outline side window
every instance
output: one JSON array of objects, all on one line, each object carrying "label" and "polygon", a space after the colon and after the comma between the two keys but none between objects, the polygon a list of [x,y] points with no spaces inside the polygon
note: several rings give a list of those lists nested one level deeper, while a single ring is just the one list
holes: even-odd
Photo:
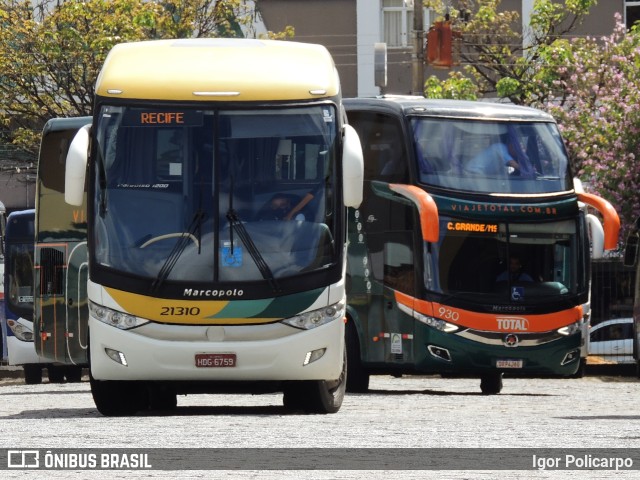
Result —
[{"label": "side window", "polygon": [[400,121],[395,117],[378,113],[364,112],[348,112],[349,122],[357,131],[362,143],[365,172],[365,181],[375,180],[404,183],[408,183],[408,158]]},{"label": "side window", "polygon": [[412,235],[410,231],[403,232],[391,232],[384,246],[384,281],[385,285],[395,290],[412,295],[415,293],[415,274]]},{"label": "side window", "polygon": [[395,117],[379,113],[365,112],[348,112],[349,122],[359,134],[362,143],[365,169],[364,201],[360,209],[364,219],[363,223],[369,255],[369,262],[374,279],[383,283],[388,287],[411,295],[415,293],[413,232],[414,214],[413,206],[391,200],[378,194],[372,187],[372,181],[408,183],[409,179],[407,153],[400,121]]}]

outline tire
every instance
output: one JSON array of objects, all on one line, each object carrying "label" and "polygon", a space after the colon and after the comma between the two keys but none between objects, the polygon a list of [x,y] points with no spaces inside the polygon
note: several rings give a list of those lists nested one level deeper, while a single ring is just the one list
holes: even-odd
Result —
[{"label": "tire", "polygon": [[149,410],[174,410],[177,406],[177,393],[172,389],[160,386],[149,388]]},{"label": "tire", "polygon": [[121,416],[134,415],[139,411],[147,409],[149,405],[147,389],[141,383],[132,381],[104,381],[96,380],[90,375],[90,380],[91,390],[95,405],[100,413],[105,416]]},{"label": "tire", "polygon": [[501,372],[483,375],[481,378],[481,382],[480,387],[483,394],[491,395],[500,393],[502,389],[503,385],[502,377],[503,375]]},{"label": "tire", "polygon": [[571,377],[572,378],[582,378],[585,376],[587,367],[587,360],[586,358],[582,358],[581,357],[579,366],[577,370]]},{"label": "tire", "polygon": [[369,388],[370,375],[363,366],[361,359],[361,353],[360,344],[356,327],[350,318],[345,329],[345,346],[347,354],[347,376],[346,391],[352,393],[366,393]]},{"label": "tire", "polygon": [[31,385],[36,384],[42,384],[42,367],[37,364],[28,364],[23,366],[25,384]]},{"label": "tire", "polygon": [[67,382],[72,383],[76,383],[81,382],[82,378],[82,367],[76,366],[65,366],[64,369],[64,375]]},{"label": "tire", "polygon": [[284,406],[289,410],[302,410],[307,413],[312,413],[325,414],[338,412],[342,404],[346,390],[347,376],[347,367],[346,348],[345,351],[342,372],[336,381],[307,381],[291,382],[285,385],[283,399]]},{"label": "tire", "polygon": [[49,383],[64,383],[64,378],[65,372],[64,367],[58,366],[48,366],[47,371]]}]

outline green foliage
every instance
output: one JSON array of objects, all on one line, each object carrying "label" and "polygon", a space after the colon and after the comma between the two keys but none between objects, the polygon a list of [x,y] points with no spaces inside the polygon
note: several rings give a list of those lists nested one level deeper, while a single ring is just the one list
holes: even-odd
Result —
[{"label": "green foliage", "polygon": [[465,77],[459,72],[451,72],[449,78],[441,82],[436,76],[432,76],[427,79],[424,85],[424,93],[426,98],[442,99],[477,100],[477,87],[471,79]]},{"label": "green foliage", "polygon": [[[28,0],[0,0],[0,21],[3,25],[0,40],[0,140],[13,143],[32,153],[37,152],[41,128],[48,119],[55,117],[89,115],[92,107],[95,81],[108,52],[117,43],[152,39],[200,37],[243,37],[243,26],[249,35],[255,35],[251,28],[257,13],[247,7],[245,0],[219,0],[215,2],[204,0],[69,0],[58,2],[43,0],[36,4]],[[273,35],[284,38],[293,36],[293,28]]]}]

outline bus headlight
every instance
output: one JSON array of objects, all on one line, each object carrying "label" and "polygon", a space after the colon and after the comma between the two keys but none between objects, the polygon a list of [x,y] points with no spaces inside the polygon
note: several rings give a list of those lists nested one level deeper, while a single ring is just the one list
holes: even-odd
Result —
[{"label": "bus headlight", "polygon": [[452,333],[460,329],[458,326],[450,323],[443,320],[421,314],[421,313],[414,311],[413,315],[415,319],[431,327],[443,332],[448,333]]},{"label": "bus headlight", "polygon": [[315,328],[328,323],[337,319],[342,319],[344,316],[344,302],[340,302],[317,310],[306,312],[284,320],[281,322],[295,328],[307,330]]},{"label": "bus headlight", "polygon": [[125,330],[137,327],[150,322],[147,321],[134,316],[105,307],[101,306],[90,301],[89,304],[90,314],[96,319],[104,323],[120,329]]},{"label": "bus headlight", "polygon": [[572,324],[558,329],[557,332],[562,335],[567,336],[571,335],[575,333],[580,330],[580,322],[577,322]]},{"label": "bus headlight", "polygon": [[32,329],[13,319],[7,320],[7,325],[11,330],[16,338],[19,340],[27,342],[33,342],[34,338]]}]

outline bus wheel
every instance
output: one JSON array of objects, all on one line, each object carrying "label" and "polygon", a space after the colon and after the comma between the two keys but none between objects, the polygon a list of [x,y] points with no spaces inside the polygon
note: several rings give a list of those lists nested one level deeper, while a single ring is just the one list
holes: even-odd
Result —
[{"label": "bus wheel", "polygon": [[76,366],[68,366],[64,368],[64,375],[68,383],[77,383],[81,381],[82,377],[82,367]]},{"label": "bus wheel", "polygon": [[138,382],[128,381],[104,381],[96,380],[90,375],[90,380],[91,390],[95,405],[101,414],[107,416],[119,416],[132,415],[140,411],[148,408],[148,394],[146,388]]},{"label": "bus wheel", "polygon": [[487,394],[497,394],[501,392],[503,386],[502,377],[502,373],[492,373],[481,376],[481,382],[480,386],[482,393]]},{"label": "bus wheel", "polygon": [[585,376],[587,365],[587,360],[586,358],[582,358],[581,357],[579,366],[577,370],[571,377],[572,378],[582,378]]},{"label": "bus wheel", "polygon": [[309,381],[291,382],[285,385],[284,389],[283,402],[286,409],[293,410],[302,410],[308,413],[318,413],[322,414],[338,412],[342,404],[346,389],[347,367],[346,350],[343,364],[343,368],[340,377],[334,381]]},{"label": "bus wheel", "polygon": [[149,410],[174,410],[177,406],[177,395],[174,389],[161,386],[149,387]]},{"label": "bus wheel", "polygon": [[64,382],[64,367],[56,366],[51,366],[51,365],[47,367],[47,371],[49,383],[60,383]]},{"label": "bus wheel", "polygon": [[362,365],[360,345],[357,330],[351,319],[347,324],[345,331],[345,340],[347,355],[347,366],[348,372],[347,376],[346,391],[356,393],[366,393],[369,388],[370,375]]},{"label": "bus wheel", "polygon": [[42,383],[42,366],[35,364],[30,364],[26,365],[23,365],[23,368],[25,384],[31,385],[34,384],[38,384]]}]

